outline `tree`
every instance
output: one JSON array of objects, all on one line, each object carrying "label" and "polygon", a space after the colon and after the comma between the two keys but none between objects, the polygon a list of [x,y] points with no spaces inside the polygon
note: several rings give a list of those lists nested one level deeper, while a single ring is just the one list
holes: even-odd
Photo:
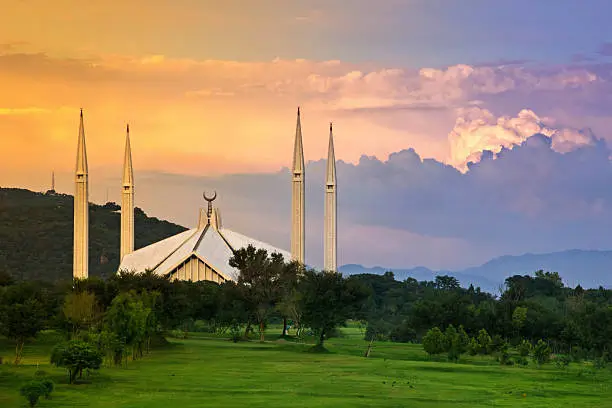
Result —
[{"label": "tree", "polygon": [[528,311],[527,307],[516,307],[512,315],[512,324],[516,332],[515,332],[517,337],[520,336],[520,332],[525,323],[527,316],[527,311]]},{"label": "tree", "polygon": [[73,336],[76,335],[79,330],[87,329],[95,321],[99,315],[95,295],[88,292],[79,292],[75,293],[70,293],[65,297],[62,311],[67,320],[71,323]]},{"label": "tree", "polygon": [[279,298],[281,276],[285,268],[285,264],[283,256],[278,253],[274,253],[269,256],[267,251],[263,249],[257,249],[250,244],[247,248],[242,248],[235,251],[232,257],[229,261],[230,266],[237,268],[240,272],[238,283],[244,290],[247,301],[252,307],[252,311],[257,321],[260,334],[260,341],[265,341],[265,329],[269,316],[274,309]]},{"label": "tree", "polygon": [[[151,312],[150,308],[145,307],[142,301],[136,295],[129,293],[124,293],[119,295],[112,301],[111,306],[107,312],[106,317],[106,327],[107,331],[115,334],[120,342],[124,345],[132,348],[132,358],[135,359],[139,353],[143,343],[146,339],[147,331],[147,321],[148,317]],[[116,350],[124,350],[117,347]]]},{"label": "tree", "polygon": [[423,348],[430,356],[440,354],[444,352],[446,348],[445,341],[445,336],[443,332],[437,327],[433,327],[435,328],[430,329],[422,339]]},{"label": "tree", "polygon": [[52,352],[51,363],[59,367],[65,367],[69,375],[69,383],[72,384],[75,382],[77,375],[82,378],[82,373],[84,369],[90,370],[99,369],[102,362],[102,354],[94,347],[90,344],[79,340],[72,340],[67,343],[56,346]]},{"label": "tree", "polygon": [[15,364],[19,364],[21,360],[24,345],[27,340],[35,337],[41,330],[45,328],[49,312],[44,298],[41,293],[37,293],[35,287],[26,283],[7,287],[0,299],[0,333],[15,342]]},{"label": "tree", "polygon": [[479,353],[482,354],[489,354],[492,343],[492,339],[488,333],[485,329],[481,329],[478,333],[477,342],[478,340],[479,349]]},{"label": "tree", "polygon": [[292,319],[296,330],[296,334],[299,337],[301,329],[300,325],[301,317],[301,312],[299,308],[300,300],[301,296],[298,290],[299,281],[303,275],[305,270],[303,264],[296,261],[292,261],[285,264],[279,277],[279,298],[276,307],[283,317],[283,327],[282,336],[287,336],[287,318]]},{"label": "tree", "polygon": [[323,350],[325,337],[334,329],[352,316],[360,303],[368,296],[364,287],[359,285],[355,282],[350,283],[343,278],[341,274],[333,272],[318,272],[310,270],[304,273],[304,278],[300,281],[299,292],[303,295],[300,304],[303,324],[311,328],[317,337],[316,349]]},{"label": "tree", "polygon": [[533,349],[532,353],[532,357],[539,367],[540,366],[548,362],[550,359],[551,350],[548,344],[541,339],[537,343]]},{"label": "tree", "polygon": [[40,397],[46,394],[47,388],[41,381],[33,380],[20,387],[20,394],[25,397],[28,401],[30,407],[34,407],[38,402]]}]

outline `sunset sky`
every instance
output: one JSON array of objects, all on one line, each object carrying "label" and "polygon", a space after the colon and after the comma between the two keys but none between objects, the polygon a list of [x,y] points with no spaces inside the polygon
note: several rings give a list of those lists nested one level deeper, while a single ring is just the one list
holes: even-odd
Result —
[{"label": "sunset sky", "polygon": [[577,248],[612,249],[612,171],[609,145],[612,140],[612,3],[608,1],[446,0],[314,0],[302,2],[283,0],[174,0],[88,1],[4,0],[0,13],[0,186],[46,190],[55,169],[59,191],[72,194],[79,110],[83,107],[91,178],[91,201],[118,200],[125,124],[130,123],[136,180],[136,201],[148,214],[190,226],[195,223],[203,189],[217,189],[225,225],[282,247],[289,248],[289,176],[297,105],[302,107],[305,157],[311,162],[307,171],[307,261],[316,266],[322,264],[323,159],[326,155],[328,122],[334,122],[339,191],[339,264],[356,263],[394,267],[460,268],[480,263],[494,256]]}]

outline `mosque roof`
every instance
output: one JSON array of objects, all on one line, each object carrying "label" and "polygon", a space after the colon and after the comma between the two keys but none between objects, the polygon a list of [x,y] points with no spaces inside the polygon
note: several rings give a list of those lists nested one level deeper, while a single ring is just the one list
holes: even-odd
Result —
[{"label": "mosque roof", "polygon": [[216,224],[200,222],[198,228],[191,229],[142,248],[124,257],[118,271],[128,271],[140,273],[150,270],[159,275],[167,275],[192,256],[196,256],[227,280],[238,280],[239,271],[229,265],[229,260],[233,255],[233,251],[251,245],[259,249],[265,249],[270,253],[277,252],[282,254],[288,261],[291,256],[289,252],[225,228],[218,228]]}]

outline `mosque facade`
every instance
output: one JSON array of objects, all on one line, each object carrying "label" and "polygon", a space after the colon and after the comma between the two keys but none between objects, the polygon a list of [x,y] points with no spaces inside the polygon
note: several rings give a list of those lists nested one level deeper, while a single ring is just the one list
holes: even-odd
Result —
[{"label": "mosque facade", "polygon": [[[121,209],[120,252],[121,260],[118,273],[127,272],[143,273],[147,271],[176,280],[225,282],[238,280],[239,271],[228,264],[235,250],[251,245],[256,248],[282,254],[285,258],[305,263],[305,169],[300,112],[298,107],[291,178],[292,188],[291,234],[290,252],[223,227],[220,210],[212,204],[218,194],[203,195],[208,207],[199,209],[198,223],[196,227],[134,251],[134,200],[135,188],[129,125],[126,130],[126,138],[121,189],[122,204]],[[88,278],[88,197],[89,185],[83,114],[81,110],[80,118],[75,178],[74,235],[74,249],[73,278],[78,279]],[[325,183],[324,246],[324,269],[335,272],[337,268],[336,171],[332,127],[330,123],[327,170]]]}]

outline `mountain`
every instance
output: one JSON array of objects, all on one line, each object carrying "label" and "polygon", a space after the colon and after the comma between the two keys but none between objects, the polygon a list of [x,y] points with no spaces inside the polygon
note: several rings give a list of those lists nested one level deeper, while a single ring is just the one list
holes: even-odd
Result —
[{"label": "mountain", "polygon": [[483,290],[492,293],[498,293],[498,288],[503,283],[503,279],[499,281],[482,276],[467,273],[444,270],[435,271],[422,266],[404,269],[398,268],[392,268],[374,267],[370,268],[354,264],[346,264],[337,269],[344,275],[367,274],[383,274],[388,271],[393,272],[396,280],[404,281],[408,278],[413,278],[419,281],[433,281],[437,275],[447,275],[455,277],[462,285],[466,287],[472,284],[476,287],[480,287]]},{"label": "mountain", "polygon": [[[72,279],[73,245],[73,196],[48,192],[44,194],[21,189],[12,189],[0,188],[0,272],[5,271],[18,280],[37,279],[51,281]],[[119,264],[120,216],[120,207],[114,203],[108,203],[103,206],[90,204],[90,227],[89,272],[90,276],[106,277],[117,271]],[[137,249],[186,230],[184,227],[147,216],[141,209],[135,208],[135,248]]]},{"label": "mountain", "polygon": [[495,258],[479,266],[472,267],[457,271],[436,271],[423,267],[418,267],[406,269],[375,267],[370,268],[352,264],[341,266],[339,271],[347,275],[364,273],[381,274],[387,271],[393,271],[397,280],[404,280],[408,277],[412,277],[418,280],[433,280],[436,275],[447,275],[455,277],[464,286],[473,285],[492,293],[498,293],[506,278],[513,275],[533,275],[536,270],[541,270],[558,272],[567,286],[574,287],[579,284],[586,288],[608,287],[612,286],[612,251],[582,250],[573,249],[559,252],[540,254],[509,255]]}]

